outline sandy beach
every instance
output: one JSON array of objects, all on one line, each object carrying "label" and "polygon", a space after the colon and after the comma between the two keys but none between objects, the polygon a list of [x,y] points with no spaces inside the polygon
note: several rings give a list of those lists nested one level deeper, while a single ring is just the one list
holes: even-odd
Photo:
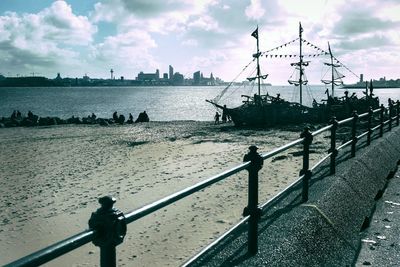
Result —
[{"label": "sandy beach", "polygon": [[[231,125],[214,125],[210,122],[179,121],[175,122],[153,122],[140,124],[104,127],[96,125],[72,125],[26,128],[21,127],[0,129],[0,226],[0,264],[5,264],[86,229],[90,214],[99,207],[98,198],[107,195],[117,197],[116,207],[126,213],[152,202],[239,164],[250,145],[258,145],[260,153],[269,151],[298,138],[303,126],[281,129],[256,130],[235,128]],[[241,219],[242,210],[247,204],[247,172],[242,172],[187,198],[175,204],[128,225],[128,231],[123,244],[117,247],[118,266],[179,266],[189,258]],[[301,147],[297,147],[265,162],[260,174],[260,202],[264,202],[295,179],[301,167],[301,156],[295,153]],[[47,264],[46,266],[98,266],[100,250],[91,243]],[[311,157],[313,164],[327,151],[329,142],[322,136],[313,142]]]}]

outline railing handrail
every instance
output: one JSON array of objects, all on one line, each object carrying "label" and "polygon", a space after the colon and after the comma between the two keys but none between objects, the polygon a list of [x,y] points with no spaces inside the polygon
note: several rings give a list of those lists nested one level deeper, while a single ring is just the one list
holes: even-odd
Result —
[{"label": "railing handrail", "polygon": [[[133,222],[149,214],[173,203],[183,198],[201,190],[209,186],[233,175],[249,167],[252,161],[248,161],[241,164],[184,189],[153,202],[138,209],[128,212],[125,217],[126,224]],[[34,266],[43,264],[69,252],[94,240],[97,231],[89,229],[68,238],[10,263],[4,266]],[[306,137],[302,137],[271,151],[260,155],[263,161],[304,142]],[[299,184],[306,174],[302,174],[291,184],[282,191],[277,194],[265,203],[260,206],[263,209],[275,202],[291,188]],[[246,216],[241,221],[215,241],[200,252],[203,253],[209,248],[215,245],[229,233],[244,223],[247,222],[250,216]],[[371,111],[336,122],[338,126],[352,121],[356,118],[363,118],[369,116]],[[316,136],[326,131],[331,130],[334,124],[332,123],[315,131],[310,135]],[[399,117],[399,113],[397,116],[388,118],[389,120],[382,122],[378,125],[370,129],[371,131],[376,130],[386,124],[390,123],[393,118]],[[311,168],[311,171],[321,164],[332,155],[332,151]],[[372,111],[372,117],[374,113],[387,111],[390,107],[385,108],[381,107]],[[335,149],[339,150],[353,143],[355,140],[350,140]],[[356,137],[358,138],[365,136],[367,131]],[[396,106],[400,106],[399,101]],[[198,253],[195,257],[198,257]]]},{"label": "railing handrail", "polygon": [[171,204],[187,196],[206,188],[206,187],[224,179],[243,170],[250,165],[250,162],[245,162],[224,172],[207,179],[192,186],[186,188],[154,202],[143,207],[132,211],[126,214],[125,218],[128,224],[143,217],[166,206]]},{"label": "railing handrail", "polygon": [[304,140],[304,138],[300,138],[298,139],[280,147],[269,152],[262,154],[261,153],[261,157],[265,160],[272,157],[281,152],[286,151],[286,150],[291,148],[303,142]]},{"label": "railing handrail", "polygon": [[63,240],[49,246],[31,254],[17,260],[4,266],[4,267],[31,266],[38,266],[54,259],[71,251],[92,241],[94,236],[95,232],[94,230],[86,230],[82,232]]}]

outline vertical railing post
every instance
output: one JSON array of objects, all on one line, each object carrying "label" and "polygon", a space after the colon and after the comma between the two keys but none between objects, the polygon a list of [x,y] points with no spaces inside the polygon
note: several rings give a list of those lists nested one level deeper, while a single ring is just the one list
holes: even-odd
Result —
[{"label": "vertical railing post", "polygon": [[393,108],[393,104],[391,99],[389,97],[388,101],[389,115],[389,131],[393,130],[392,129],[392,124]]},{"label": "vertical railing post", "polygon": [[381,104],[380,109],[380,127],[379,136],[381,137],[383,136],[384,122],[384,113],[385,109],[383,105],[384,104]]},{"label": "vertical railing post", "polygon": [[248,177],[248,205],[245,209],[244,207],[243,216],[250,215],[248,226],[248,253],[252,255],[257,254],[258,248],[258,222],[261,215],[261,211],[258,206],[258,171],[262,168],[263,164],[263,159],[257,152],[258,147],[254,146],[250,146],[249,149],[250,151],[244,157],[243,161],[246,162],[250,161],[250,165],[247,169],[249,174]]},{"label": "vertical railing post", "polygon": [[336,162],[337,152],[338,152],[336,148],[336,133],[338,126],[338,121],[337,121],[335,116],[333,116],[331,120],[332,127],[331,129],[330,148],[328,152],[331,153],[330,160],[330,175],[335,174],[336,168]]},{"label": "vertical railing post", "polygon": [[101,206],[96,212],[93,212],[89,221],[89,228],[95,231],[95,236],[92,243],[100,248],[100,267],[116,267],[116,246],[122,243],[127,230],[125,218],[122,212],[112,207],[116,201],[114,197],[106,196],[99,199]]},{"label": "vertical railing post", "polygon": [[367,145],[369,146],[371,143],[372,127],[372,123],[373,113],[374,115],[372,107],[369,107],[368,114],[368,122],[367,139]]},{"label": "vertical railing post", "polygon": [[357,135],[357,126],[358,116],[357,111],[353,111],[352,131],[352,135],[351,152],[351,157],[355,157],[356,148],[357,138],[356,133]]},{"label": "vertical railing post", "polygon": [[309,169],[309,149],[313,139],[312,133],[310,132],[308,127],[306,127],[299,137],[304,138],[303,143],[303,160],[302,169],[300,172],[300,176],[303,175],[302,183],[303,187],[302,192],[302,202],[306,202],[308,200],[309,182],[311,178],[312,173]]},{"label": "vertical railing post", "polygon": [[397,112],[396,123],[398,127],[400,124],[400,102],[398,99],[396,103],[397,104],[397,108],[396,108],[397,110]]}]

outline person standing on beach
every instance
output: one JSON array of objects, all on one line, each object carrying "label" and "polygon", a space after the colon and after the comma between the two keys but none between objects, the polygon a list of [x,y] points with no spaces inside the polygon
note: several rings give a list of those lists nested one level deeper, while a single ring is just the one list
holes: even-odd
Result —
[{"label": "person standing on beach", "polygon": [[215,124],[219,124],[220,115],[217,111],[214,117],[215,121],[214,125]]},{"label": "person standing on beach", "polygon": [[129,114],[129,118],[127,122],[127,123],[132,124],[133,122],[133,116],[130,112]]}]

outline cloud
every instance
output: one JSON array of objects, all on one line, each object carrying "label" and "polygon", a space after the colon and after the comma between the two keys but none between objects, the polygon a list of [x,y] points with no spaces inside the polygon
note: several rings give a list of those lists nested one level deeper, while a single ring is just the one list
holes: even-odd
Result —
[{"label": "cloud", "polygon": [[344,50],[349,51],[353,50],[368,49],[372,48],[379,49],[384,46],[394,45],[392,41],[387,37],[378,35],[374,35],[366,37],[365,37],[352,40],[345,40],[340,42],[335,46],[338,48]]},{"label": "cloud", "polygon": [[250,5],[246,7],[245,12],[246,16],[249,18],[257,20],[261,18],[265,13],[265,9],[263,8],[261,3],[260,0],[251,0],[251,4]]},{"label": "cloud", "polygon": [[380,31],[384,31],[399,27],[400,26],[400,22],[393,21],[387,20],[383,20],[379,18],[369,17],[365,13],[361,12],[355,12],[347,16],[343,16],[341,20],[336,24],[333,30],[336,34],[346,35],[350,35],[366,33]]},{"label": "cloud", "polygon": [[91,15],[92,20],[95,22],[101,21],[114,22],[124,27],[129,26],[136,26],[142,29],[160,33],[174,31],[184,25],[191,16],[195,16],[202,13],[207,6],[213,4],[214,0],[197,1],[187,0],[155,0],[151,1],[145,0],[106,0],[102,2],[95,4],[95,8]]},{"label": "cloud", "polygon": [[0,16],[0,44],[1,48],[0,52],[1,56],[0,62],[11,68],[26,70],[30,68],[46,68],[68,62],[72,62],[77,59],[79,54],[72,48],[67,46],[85,46],[91,43],[93,34],[96,32],[97,28],[89,22],[88,18],[83,16],[78,16],[73,14],[71,6],[64,1],[54,1],[50,7],[44,9],[36,14],[29,14],[25,13],[21,15],[13,12],[7,12]]},{"label": "cloud", "polygon": [[101,69],[107,69],[111,67],[116,68],[121,72],[124,72],[126,76],[132,78],[133,72],[142,69],[149,69],[157,67],[157,63],[151,54],[150,50],[157,47],[156,43],[147,32],[140,30],[131,30],[130,32],[122,33],[105,38],[104,42],[94,45],[91,49],[89,60],[97,65]]},{"label": "cloud", "polygon": [[164,13],[172,12],[190,9],[191,5],[189,1],[185,2],[186,1],[168,0],[154,0],[150,1],[146,0],[121,0],[121,4],[128,10],[132,13],[140,17],[151,17],[158,16]]}]

